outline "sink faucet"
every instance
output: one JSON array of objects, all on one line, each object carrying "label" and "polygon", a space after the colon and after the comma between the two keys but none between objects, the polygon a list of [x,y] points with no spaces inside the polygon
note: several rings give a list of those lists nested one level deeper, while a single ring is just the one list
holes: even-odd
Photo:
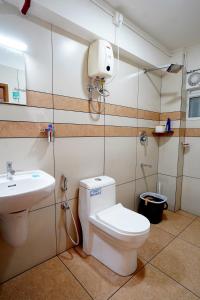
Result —
[{"label": "sink faucet", "polygon": [[11,161],[7,161],[6,163],[7,175],[7,179],[12,180],[13,178],[14,173],[15,175],[15,171],[12,167],[12,162]]}]

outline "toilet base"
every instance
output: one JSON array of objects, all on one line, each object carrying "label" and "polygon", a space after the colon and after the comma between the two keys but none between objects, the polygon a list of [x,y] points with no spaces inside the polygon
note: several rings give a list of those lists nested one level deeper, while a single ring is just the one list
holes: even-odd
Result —
[{"label": "toilet base", "polygon": [[89,249],[85,249],[83,242],[83,250],[88,254],[93,256],[102,263],[116,273],[122,276],[127,276],[135,272],[137,268],[137,249],[127,247],[123,247],[115,240],[114,240],[102,231],[97,228],[93,227],[93,231],[92,229],[90,233]]}]

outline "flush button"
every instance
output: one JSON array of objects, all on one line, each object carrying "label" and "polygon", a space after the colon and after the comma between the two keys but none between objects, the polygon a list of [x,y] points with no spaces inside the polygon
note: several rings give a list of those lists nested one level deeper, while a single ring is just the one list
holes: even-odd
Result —
[{"label": "flush button", "polygon": [[96,178],[93,180],[98,181],[102,181],[102,179],[100,178]]}]

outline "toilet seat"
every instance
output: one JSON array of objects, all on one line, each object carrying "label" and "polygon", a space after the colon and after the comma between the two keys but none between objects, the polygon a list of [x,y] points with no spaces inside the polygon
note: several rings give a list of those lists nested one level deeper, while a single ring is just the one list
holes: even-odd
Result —
[{"label": "toilet seat", "polygon": [[126,208],[120,203],[101,211],[90,217],[90,221],[99,228],[107,233],[112,236],[121,240],[131,242],[131,240],[137,236],[145,235],[149,232],[150,228],[150,222],[143,216],[137,213]]},{"label": "toilet seat", "polygon": [[142,215],[124,207],[124,206],[120,203],[97,213],[96,215],[99,220],[124,234],[142,234],[149,230],[149,221]]}]

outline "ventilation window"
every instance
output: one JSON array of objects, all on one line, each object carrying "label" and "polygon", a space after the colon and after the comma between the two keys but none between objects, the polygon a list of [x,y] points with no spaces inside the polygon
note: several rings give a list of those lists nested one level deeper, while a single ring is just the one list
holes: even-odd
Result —
[{"label": "ventilation window", "polygon": [[188,117],[191,118],[200,118],[200,95],[196,96],[193,96],[189,97],[189,110]]}]

